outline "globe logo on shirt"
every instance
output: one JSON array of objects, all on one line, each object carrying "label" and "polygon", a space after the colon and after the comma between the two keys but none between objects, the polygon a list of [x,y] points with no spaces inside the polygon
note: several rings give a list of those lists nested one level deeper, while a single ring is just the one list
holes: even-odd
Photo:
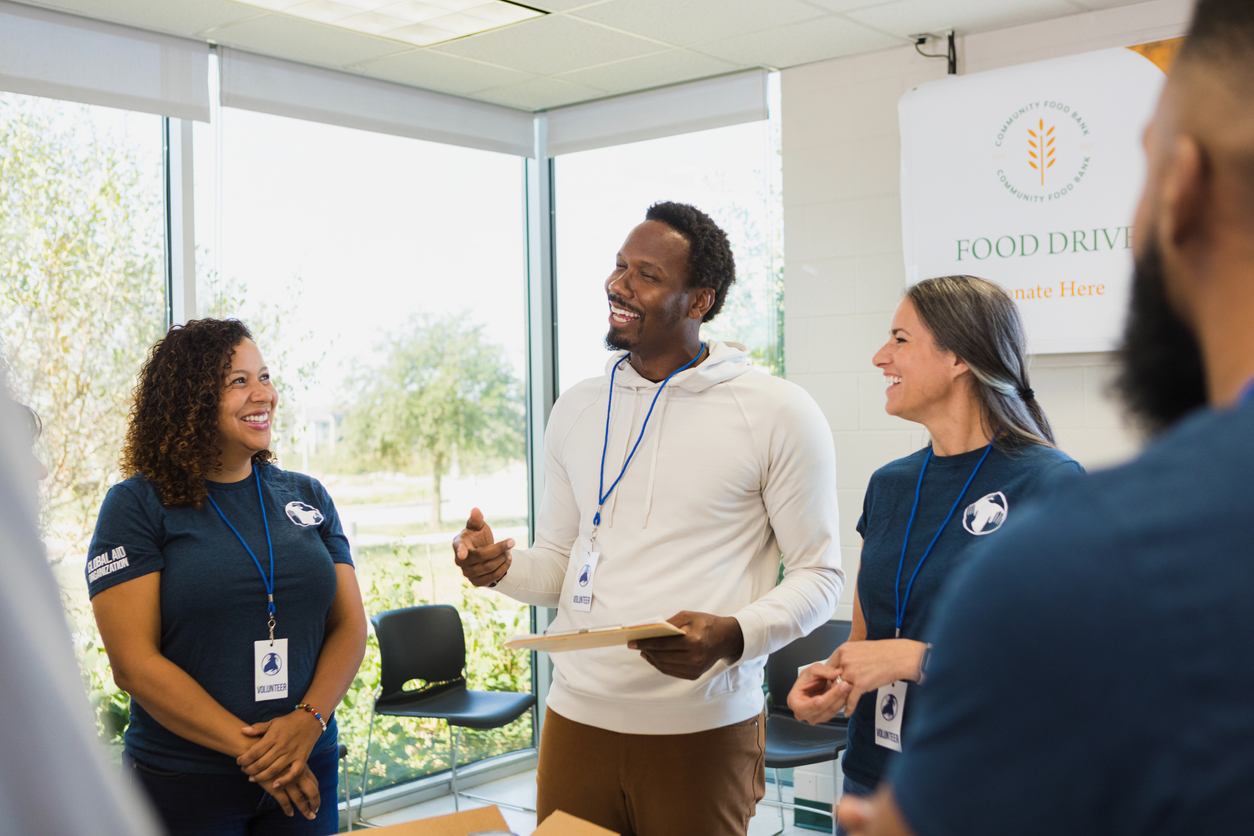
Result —
[{"label": "globe logo on shirt", "polygon": [[589,584],[590,565],[586,564],[582,567],[581,573],[579,577],[578,582],[581,587],[585,587]]},{"label": "globe logo on shirt", "polygon": [[982,497],[971,504],[965,510],[963,516],[963,526],[969,533],[979,536],[989,534],[999,529],[1006,520],[1008,513],[1008,501],[1003,493],[999,491]]},{"label": "globe logo on shirt", "polygon": [[880,705],[880,713],[885,720],[890,721],[896,717],[899,703],[897,697],[891,693],[887,693],[882,699]]},{"label": "globe logo on shirt", "polygon": [[303,502],[294,501],[287,504],[285,510],[288,517],[295,524],[302,527],[309,527],[319,525],[325,518],[320,510]]},{"label": "globe logo on shirt", "polygon": [[282,667],[282,661],[278,654],[273,652],[268,654],[264,657],[262,671],[269,676],[274,676],[278,674]]}]

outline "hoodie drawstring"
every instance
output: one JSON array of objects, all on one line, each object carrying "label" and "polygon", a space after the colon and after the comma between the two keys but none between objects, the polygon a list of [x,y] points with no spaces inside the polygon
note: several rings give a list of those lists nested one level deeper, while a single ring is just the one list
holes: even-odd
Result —
[{"label": "hoodie drawstring", "polygon": [[[653,397],[634,445],[630,444],[631,432],[626,436],[624,450],[624,461],[618,475],[606,491],[604,487],[605,479],[605,464],[612,417],[612,406],[616,374],[623,361],[628,359],[630,355],[625,355],[613,361],[609,367],[610,381],[606,409],[606,425],[600,464],[598,487],[598,503],[589,540],[595,544],[597,531],[602,521],[601,512],[606,501],[613,494],[643,440],[649,419],[666,387],[672,378],[696,364],[706,351],[707,344],[702,342],[697,355],[684,365],[670,373],[661,383]],[[655,443],[649,478],[645,514],[646,524],[651,505],[659,445]],[[638,407],[639,399],[636,387],[632,386],[633,400],[632,426]],[[607,524],[612,526],[612,519],[617,503],[617,495],[614,495]],[[667,407],[663,403],[663,413]]]},{"label": "hoodie drawstring", "polygon": [[647,529],[652,505],[659,452],[668,404],[673,397],[673,393],[664,397],[660,406],[660,413],[658,417],[658,428],[654,438],[654,449],[652,454],[650,470],[647,485],[644,509],[643,528]]}]

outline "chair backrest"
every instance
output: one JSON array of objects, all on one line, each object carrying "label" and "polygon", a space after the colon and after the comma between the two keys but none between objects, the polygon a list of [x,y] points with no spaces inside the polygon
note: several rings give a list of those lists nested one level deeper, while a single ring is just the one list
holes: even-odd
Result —
[{"label": "chair backrest", "polygon": [[852,624],[847,621],[828,621],[808,635],[794,641],[769,656],[766,668],[771,710],[781,709],[787,711],[787,696],[797,678],[798,668],[816,662],[826,660],[836,648],[848,640]]},{"label": "chair backrest", "polygon": [[465,664],[465,641],[460,616],[454,607],[446,605],[428,605],[388,611],[371,616],[381,653],[381,696],[386,697],[401,691],[406,682],[417,679],[432,682],[450,681],[461,677]]}]

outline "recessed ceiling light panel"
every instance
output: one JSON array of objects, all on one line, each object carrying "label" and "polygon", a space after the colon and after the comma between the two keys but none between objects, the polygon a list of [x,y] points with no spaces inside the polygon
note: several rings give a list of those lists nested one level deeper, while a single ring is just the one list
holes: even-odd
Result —
[{"label": "recessed ceiling light panel", "polygon": [[497,28],[547,14],[542,11],[504,0],[234,0],[246,5],[418,46],[427,46]]}]

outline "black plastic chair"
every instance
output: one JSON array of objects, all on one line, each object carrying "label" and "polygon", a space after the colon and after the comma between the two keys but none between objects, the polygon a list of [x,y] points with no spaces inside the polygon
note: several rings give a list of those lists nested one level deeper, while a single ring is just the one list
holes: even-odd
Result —
[{"label": "black plastic chair", "polygon": [[766,668],[769,697],[766,736],[765,766],[774,771],[777,800],[763,802],[780,808],[781,833],[784,827],[784,809],[800,810],[831,816],[831,811],[802,806],[783,800],[778,770],[834,760],[847,744],[847,719],[840,715],[827,722],[814,726],[797,719],[787,705],[787,696],[797,678],[799,668],[827,659],[836,648],[848,640],[852,623],[844,621],[829,621],[807,636],[798,639],[769,656]]},{"label": "black plastic chair", "polygon": [[[444,719],[456,733],[452,743],[451,787],[456,810],[461,797],[529,812],[534,810],[459,792],[457,788],[457,761],[462,728],[495,729],[516,720],[537,703],[534,695],[514,692],[472,691],[467,688],[465,677],[465,641],[461,619],[456,609],[445,604],[392,610],[371,616],[381,654],[381,676],[380,693],[374,704],[368,732],[365,761],[359,793],[358,822],[369,825],[362,817],[365,785],[368,773],[370,744],[375,715]],[[403,687],[412,680],[424,680],[424,688],[406,691]]]}]

